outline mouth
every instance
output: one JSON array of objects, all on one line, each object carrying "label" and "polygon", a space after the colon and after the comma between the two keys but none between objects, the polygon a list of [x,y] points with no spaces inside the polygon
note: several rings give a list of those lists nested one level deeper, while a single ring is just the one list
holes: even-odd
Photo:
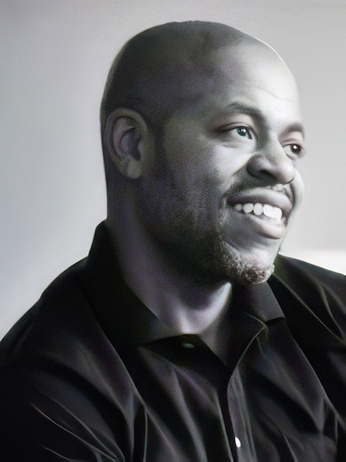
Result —
[{"label": "mouth", "polygon": [[253,215],[260,218],[267,219],[270,223],[275,224],[286,224],[288,218],[284,214],[282,208],[268,204],[246,202],[248,203],[243,203],[245,204],[238,203],[234,205],[234,210],[243,214],[248,215],[252,214]]},{"label": "mouth", "polygon": [[259,236],[276,240],[284,238],[290,216],[293,209],[293,199],[286,193],[270,190],[253,190],[250,192],[228,197],[228,203],[231,208],[239,218],[244,228],[244,235],[254,232]]}]

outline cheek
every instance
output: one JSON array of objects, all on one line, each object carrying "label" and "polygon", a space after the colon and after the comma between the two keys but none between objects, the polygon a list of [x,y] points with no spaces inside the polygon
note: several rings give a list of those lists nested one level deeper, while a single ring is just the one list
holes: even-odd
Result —
[{"label": "cheek", "polygon": [[193,227],[200,228],[200,226],[210,228],[214,227],[215,223],[219,221],[219,206],[222,196],[222,182],[215,172],[206,171],[195,166],[191,169],[187,168],[179,173],[174,182],[174,188],[172,191],[174,197],[173,202],[180,208],[179,213],[185,216],[186,222],[189,222]]},{"label": "cheek", "polygon": [[242,149],[224,145],[216,145],[211,152],[210,163],[216,179],[220,183],[227,186],[227,190],[239,175],[242,175],[251,156],[248,149]]},{"label": "cheek", "polygon": [[297,170],[295,176],[292,186],[293,192],[295,200],[295,210],[300,205],[303,199],[305,192],[305,188],[303,180],[299,172]]},{"label": "cheek", "polygon": [[210,220],[216,220],[219,215],[219,208],[223,197],[232,184],[234,174],[244,166],[244,158],[231,153],[229,149],[224,146],[217,145],[204,136],[196,137],[195,132],[187,136],[185,132],[174,138],[171,132],[170,137],[166,137],[164,147],[165,167],[170,179],[172,192],[175,197],[179,197],[179,202],[183,202],[193,215],[207,215]]}]

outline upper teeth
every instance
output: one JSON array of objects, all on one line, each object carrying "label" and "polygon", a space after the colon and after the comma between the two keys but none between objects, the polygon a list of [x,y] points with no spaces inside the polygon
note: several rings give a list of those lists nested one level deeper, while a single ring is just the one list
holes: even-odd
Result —
[{"label": "upper teeth", "polygon": [[246,214],[252,213],[258,216],[262,215],[262,214],[269,218],[272,218],[278,221],[282,219],[282,210],[279,208],[268,204],[264,204],[256,203],[257,204],[249,203],[244,204],[236,204],[234,208],[237,211],[242,211]]}]

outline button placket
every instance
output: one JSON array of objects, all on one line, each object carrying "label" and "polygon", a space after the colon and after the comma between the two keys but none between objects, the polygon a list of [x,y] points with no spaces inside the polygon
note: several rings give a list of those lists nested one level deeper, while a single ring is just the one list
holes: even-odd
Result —
[{"label": "button placket", "polygon": [[227,394],[228,400],[228,406],[231,424],[233,429],[234,440],[239,462],[253,462],[257,461],[252,435],[251,427],[248,418],[248,412],[241,378],[238,370],[236,369],[233,373],[229,381]]}]

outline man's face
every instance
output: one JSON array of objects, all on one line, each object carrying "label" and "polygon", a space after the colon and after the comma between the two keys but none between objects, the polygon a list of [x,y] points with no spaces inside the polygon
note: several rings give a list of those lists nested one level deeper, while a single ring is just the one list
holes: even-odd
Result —
[{"label": "man's face", "polygon": [[[298,97],[293,78],[283,63],[270,49],[261,45],[251,46],[239,45],[218,50],[209,59],[214,71],[205,81],[205,87],[197,89],[202,95],[197,102],[175,112],[164,125],[158,148],[155,172],[142,178],[140,197],[142,215],[146,228],[180,270],[192,273],[209,281],[227,280],[244,284],[263,282],[271,274],[275,257],[285,236],[295,210],[303,195],[303,184],[295,164],[304,151]],[[194,92],[195,88],[184,90]]]}]

